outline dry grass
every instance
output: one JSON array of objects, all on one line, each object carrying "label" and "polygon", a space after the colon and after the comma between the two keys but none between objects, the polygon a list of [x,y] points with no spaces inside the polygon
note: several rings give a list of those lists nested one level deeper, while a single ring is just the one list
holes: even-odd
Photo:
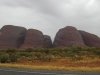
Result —
[{"label": "dry grass", "polygon": [[68,59],[70,58],[64,58],[60,59],[55,59],[50,62],[46,61],[35,60],[33,61],[29,61],[25,59],[26,60],[22,60],[15,63],[5,64],[0,64],[0,67],[4,67],[19,68],[31,69],[40,70],[57,70],[72,71],[87,71],[100,72],[100,59],[98,58],[91,59],[87,58],[84,59],[79,61],[77,60],[78,61],[73,60],[75,61]]},{"label": "dry grass", "polygon": [[33,58],[33,61],[29,61],[25,59],[26,60],[22,60],[15,63],[20,64],[29,65],[38,66],[42,66],[40,65],[45,66],[54,66],[63,67],[61,66],[70,67],[100,67],[100,59],[98,58],[91,59],[87,58],[85,58],[82,60],[72,60],[69,58],[56,58],[51,61],[52,62],[47,61],[35,60]]},{"label": "dry grass", "polygon": [[62,67],[56,66],[39,66],[27,65],[13,64],[0,64],[0,67],[5,67],[18,68],[29,69],[42,70],[59,70],[72,71],[89,71],[100,72],[100,67],[91,67],[93,68],[89,67],[68,67],[60,66]]}]

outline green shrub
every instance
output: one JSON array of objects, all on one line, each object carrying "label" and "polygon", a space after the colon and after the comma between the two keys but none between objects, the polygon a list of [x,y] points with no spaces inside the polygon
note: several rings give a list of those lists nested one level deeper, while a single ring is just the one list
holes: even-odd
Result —
[{"label": "green shrub", "polygon": [[77,52],[78,54],[80,50],[77,50],[79,49],[75,46],[73,46],[69,48],[69,52],[70,51],[77,54]]},{"label": "green shrub", "polygon": [[50,55],[45,54],[41,54],[39,60],[44,61],[49,61],[49,63],[52,59],[52,56]]},{"label": "green shrub", "polygon": [[51,51],[50,53],[55,56],[60,56],[62,54],[58,51]]},{"label": "green shrub", "polygon": [[100,49],[97,49],[93,51],[94,54],[100,56]]},{"label": "green shrub", "polygon": [[46,54],[49,54],[49,49],[47,48],[45,48],[44,51]]},{"label": "green shrub", "polygon": [[19,61],[27,58],[25,56],[22,56],[16,60]]},{"label": "green shrub", "polygon": [[18,54],[18,57],[24,56],[27,57],[34,57],[36,55],[35,52],[30,52],[32,53],[26,52],[21,52],[16,54]]},{"label": "green shrub", "polygon": [[82,51],[92,51],[97,48],[93,47],[82,47]]},{"label": "green shrub", "polygon": [[1,59],[1,63],[6,63],[9,59],[9,55],[7,54],[2,54],[0,58]]},{"label": "green shrub", "polygon": [[47,55],[46,58],[46,60],[50,62],[52,59],[52,55]]},{"label": "green shrub", "polygon": [[11,62],[16,62],[18,57],[17,56],[16,54],[11,53],[9,56]]},{"label": "green shrub", "polygon": [[75,55],[72,51],[68,51],[66,54],[66,57],[75,57]]},{"label": "green shrub", "polygon": [[24,51],[26,52],[30,52],[28,53],[33,52],[33,48],[28,48]]},{"label": "green shrub", "polygon": [[44,50],[41,48],[35,48],[34,47],[33,52],[42,52]]},{"label": "green shrub", "polygon": [[17,50],[10,48],[8,49],[7,49],[6,53],[16,53],[17,51]]},{"label": "green shrub", "polygon": [[40,58],[42,54],[43,53],[37,52],[36,52],[35,56],[38,57],[36,58],[40,60],[42,58]]}]

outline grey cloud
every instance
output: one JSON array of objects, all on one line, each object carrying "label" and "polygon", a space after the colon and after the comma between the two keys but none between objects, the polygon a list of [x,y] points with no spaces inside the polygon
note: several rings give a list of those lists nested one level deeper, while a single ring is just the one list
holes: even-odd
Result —
[{"label": "grey cloud", "polygon": [[59,29],[64,27],[68,25],[74,26],[78,29],[84,30],[97,35],[100,36],[99,30],[100,26],[100,21],[99,23],[100,17],[100,1],[98,0],[1,0],[0,3],[0,21],[0,27],[1,27],[6,24],[10,24],[22,26],[28,28],[33,28],[41,30],[44,34],[47,34],[51,36],[52,38],[53,39],[56,33]]}]

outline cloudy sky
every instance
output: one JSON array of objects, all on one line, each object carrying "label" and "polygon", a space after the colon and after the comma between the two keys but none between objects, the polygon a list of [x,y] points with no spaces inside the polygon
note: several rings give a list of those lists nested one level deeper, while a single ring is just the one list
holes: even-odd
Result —
[{"label": "cloudy sky", "polygon": [[51,36],[51,37],[53,40],[56,33],[59,29],[64,27],[67,26],[73,26],[80,30],[82,30],[98,35],[100,38],[100,0],[0,0],[0,28],[4,25],[13,25],[26,27],[28,29],[30,28],[37,29],[43,32],[43,34],[47,34]]}]

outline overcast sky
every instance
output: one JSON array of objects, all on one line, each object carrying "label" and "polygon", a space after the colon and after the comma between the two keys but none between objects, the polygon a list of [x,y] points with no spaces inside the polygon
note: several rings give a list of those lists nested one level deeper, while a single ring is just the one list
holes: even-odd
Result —
[{"label": "overcast sky", "polygon": [[28,29],[30,28],[37,29],[43,32],[43,34],[47,34],[51,36],[52,39],[54,39],[54,37],[59,29],[60,29],[66,26],[73,26],[77,28],[78,30],[82,30],[98,35],[100,38],[100,0],[0,0],[0,28],[4,25],[13,25],[26,27]]}]

